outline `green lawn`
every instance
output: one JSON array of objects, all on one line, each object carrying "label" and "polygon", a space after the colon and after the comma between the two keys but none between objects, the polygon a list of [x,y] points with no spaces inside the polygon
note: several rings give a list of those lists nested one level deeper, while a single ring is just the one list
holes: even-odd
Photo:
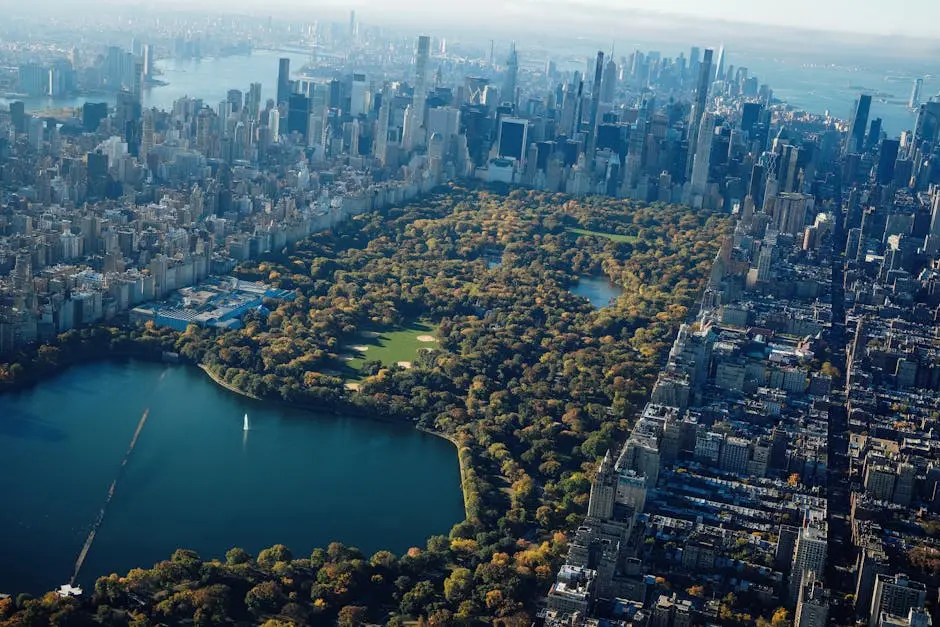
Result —
[{"label": "green lawn", "polygon": [[575,228],[567,228],[566,231],[579,235],[593,236],[602,238],[606,238],[619,243],[633,243],[637,240],[636,236],[625,235],[593,231]]},{"label": "green lawn", "polygon": [[[341,352],[341,357],[350,370],[357,371],[367,361],[379,361],[388,366],[401,363],[412,363],[416,360],[420,347],[435,348],[439,345],[436,337],[437,327],[422,323],[414,323],[404,328],[391,331],[371,332],[364,332],[353,341],[343,346]],[[426,336],[435,337],[434,341],[422,341],[417,338]],[[350,373],[354,379],[356,373]]]}]

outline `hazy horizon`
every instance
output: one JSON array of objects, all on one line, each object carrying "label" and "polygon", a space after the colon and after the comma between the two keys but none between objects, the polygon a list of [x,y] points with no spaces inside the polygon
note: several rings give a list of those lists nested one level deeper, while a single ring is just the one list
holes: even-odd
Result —
[{"label": "hazy horizon", "polygon": [[872,0],[828,0],[822,3],[811,0],[792,0],[786,4],[774,5],[743,0],[717,0],[708,4],[697,0],[660,0],[654,4],[639,0],[479,0],[465,4],[434,2],[427,0],[400,0],[392,5],[380,0],[321,0],[315,3],[299,3],[295,0],[269,0],[262,4],[249,0],[164,0],[158,8],[139,0],[36,0],[27,5],[9,0],[0,0],[0,9],[33,11],[51,9],[79,11],[86,5],[100,8],[104,5],[124,7],[139,5],[143,8],[267,15],[310,16],[341,15],[355,9],[363,19],[400,24],[479,27],[486,25],[498,30],[507,24],[551,22],[563,17],[575,19],[579,26],[595,21],[599,27],[629,29],[637,26],[631,18],[670,20],[757,25],[772,28],[822,30],[854,35],[889,36],[936,40],[934,25],[940,20],[940,4],[932,0],[899,0],[892,5],[893,11],[885,11],[883,3]]}]

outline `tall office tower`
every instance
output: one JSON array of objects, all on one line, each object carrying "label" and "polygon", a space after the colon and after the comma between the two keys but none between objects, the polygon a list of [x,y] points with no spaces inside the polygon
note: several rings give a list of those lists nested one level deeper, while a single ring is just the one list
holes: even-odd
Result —
[{"label": "tall office tower", "polygon": [[871,105],[871,96],[867,94],[861,94],[857,102],[856,110],[853,116],[845,146],[844,154],[859,153],[863,150],[865,137]]},{"label": "tall office tower", "polygon": [[504,101],[512,103],[515,106],[517,102],[516,94],[518,81],[518,57],[515,42],[512,42],[509,55],[507,59],[507,67],[505,79],[502,91]]},{"label": "tall office tower", "polygon": [[648,106],[641,106],[639,110],[636,124],[630,135],[625,163],[623,179],[621,183],[622,195],[627,196],[631,195],[632,191],[638,184],[642,166],[643,150],[646,141],[648,117]]},{"label": "tall office tower", "polygon": [[277,98],[276,105],[287,104],[291,93],[290,64],[290,58],[280,58],[279,63],[277,91]]},{"label": "tall office tower", "polygon": [[228,100],[223,100],[218,103],[217,108],[217,114],[219,122],[219,133],[220,137],[224,137],[228,135],[228,121],[232,114],[232,103]]},{"label": "tall office tower", "polygon": [[920,98],[921,92],[923,85],[923,78],[917,78],[914,82],[911,94],[908,105],[912,109],[916,109],[920,104]]},{"label": "tall office tower", "polygon": [[243,107],[243,93],[237,89],[230,89],[227,93],[227,100],[231,105],[232,113],[238,115],[241,111]]},{"label": "tall office tower", "polygon": [[584,84],[583,80],[579,82],[575,104],[575,110],[572,130],[571,135],[572,137],[581,132],[583,120],[583,108],[584,96],[583,94]]},{"label": "tall office tower", "polygon": [[202,108],[199,112],[196,118],[196,142],[198,150],[203,154],[209,156],[212,139],[212,116],[210,108]]},{"label": "tall office tower", "polygon": [[868,135],[865,141],[864,150],[869,151],[875,148],[878,144],[881,138],[882,128],[882,118],[874,118],[870,123]]},{"label": "tall office tower", "polygon": [[497,153],[499,157],[510,157],[515,159],[521,164],[523,164],[527,146],[528,120],[518,118],[504,117],[500,119],[498,134],[497,147]]},{"label": "tall office tower", "polygon": [[593,517],[603,520],[611,518],[616,497],[618,474],[608,451],[601,463],[591,489],[589,498],[588,517]]},{"label": "tall office tower", "polygon": [[262,97],[261,93],[262,87],[261,83],[250,83],[249,90],[245,103],[249,118],[253,121],[258,120],[260,114],[261,108]]},{"label": "tall office tower", "polygon": [[876,182],[881,185],[887,185],[893,181],[895,169],[895,165],[897,161],[900,144],[899,140],[893,139],[884,139],[881,144],[876,174]]},{"label": "tall office tower", "polygon": [[356,15],[355,10],[350,10],[349,26],[349,30],[348,34],[351,41],[356,41],[357,29]]},{"label": "tall office tower", "polygon": [[914,133],[914,145],[919,146],[923,141],[935,142],[940,134],[940,102],[929,101],[922,104],[919,109],[915,124]]},{"label": "tall office tower", "polygon": [[561,106],[561,112],[557,134],[571,137],[573,131],[577,106],[576,101],[578,97],[578,89],[576,85],[579,79],[576,73],[573,82],[566,83]]},{"label": "tall office tower", "polygon": [[690,49],[689,66],[689,77],[697,77],[700,67],[700,56],[701,52],[699,47],[695,46]]},{"label": "tall office tower", "polygon": [[603,81],[601,91],[601,102],[606,103],[613,103],[615,98],[618,81],[618,67],[612,56],[607,63],[604,72]]},{"label": "tall office tower", "polygon": [[302,94],[290,94],[288,101],[288,108],[287,131],[288,134],[295,132],[299,133],[304,139],[308,139],[309,130],[310,100]]},{"label": "tall office tower", "polygon": [[711,152],[715,129],[715,120],[712,113],[708,112],[702,117],[697,144],[693,159],[691,186],[693,196],[704,196],[707,189]]},{"label": "tall office tower", "polygon": [[353,73],[350,91],[350,103],[349,116],[356,117],[365,113],[366,97],[366,78],[365,74]]},{"label": "tall office tower", "polygon": [[706,49],[700,66],[696,91],[696,97],[690,117],[688,133],[688,153],[685,173],[688,180],[691,175],[695,152],[698,141],[698,134],[707,104],[708,93],[712,77],[712,69],[713,49]]},{"label": "tall office tower", "polygon": [[719,51],[715,71],[715,80],[724,80],[725,51],[723,43],[719,48]]},{"label": "tall office tower", "polygon": [[875,583],[870,615],[868,623],[869,627],[880,627],[882,613],[892,614],[896,616],[905,616],[914,608],[923,608],[926,598],[926,586],[919,582],[909,580],[905,574],[887,575],[878,573],[875,578]]},{"label": "tall office tower", "polygon": [[142,115],[142,125],[141,142],[139,156],[140,163],[147,164],[147,157],[154,147],[154,130],[153,109],[145,109]]},{"label": "tall office tower", "polygon": [[387,82],[383,87],[382,92],[381,103],[378,115],[378,121],[374,145],[373,154],[382,166],[386,166],[388,141],[390,111],[391,107],[391,94]]},{"label": "tall office tower", "polygon": [[829,606],[829,596],[825,589],[822,581],[817,578],[817,573],[811,572],[804,577],[801,587],[795,614],[794,627],[826,627],[827,623]]},{"label": "tall office tower", "polygon": [[747,133],[750,140],[753,141],[755,133],[755,129],[760,120],[761,113],[763,108],[760,103],[752,102],[744,102],[741,108],[741,122],[740,126],[741,130]]},{"label": "tall office tower", "polygon": [[591,101],[591,105],[588,136],[587,143],[587,156],[589,161],[593,161],[596,144],[597,116],[601,93],[601,86],[603,78],[604,64],[604,53],[598,50],[595,64],[594,81],[592,86]]},{"label": "tall office tower", "polygon": [[[15,101],[10,103],[9,108],[11,119],[15,132],[22,133],[26,131],[26,122],[25,103],[22,101]],[[104,112],[102,119],[107,116],[107,106],[105,103]],[[98,127],[95,124],[95,129]]]},{"label": "tall office tower", "polygon": [[280,135],[280,114],[278,108],[272,108],[268,114],[268,127],[272,138],[273,138],[276,142]]},{"label": "tall office tower", "polygon": [[406,122],[406,131],[403,138],[403,147],[408,151],[414,148],[416,140],[419,134],[419,129],[423,122],[426,99],[426,77],[430,46],[430,37],[422,35],[418,37],[415,58],[415,78],[414,93],[409,118]]},{"label": "tall office tower", "polygon": [[825,511],[812,509],[805,513],[803,524],[796,542],[796,546],[792,563],[788,588],[789,606],[793,607],[797,602],[804,578],[810,572],[820,573],[825,572],[828,538],[826,518]]}]

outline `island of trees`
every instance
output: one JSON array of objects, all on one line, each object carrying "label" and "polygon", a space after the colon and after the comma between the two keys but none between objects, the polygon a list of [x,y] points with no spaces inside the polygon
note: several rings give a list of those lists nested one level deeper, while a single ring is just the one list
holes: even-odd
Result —
[{"label": "island of trees", "polygon": [[[235,547],[222,559],[205,560],[183,548],[150,569],[102,577],[83,599],[21,596],[0,601],[0,625],[323,624],[401,623],[415,619],[430,625],[470,624],[481,620],[508,625],[529,625],[535,600],[546,592],[566,548],[566,535],[584,516],[592,471],[605,452],[626,437],[635,411],[643,406],[678,327],[699,298],[722,236],[731,228],[727,217],[670,205],[643,205],[602,197],[578,199],[540,192],[452,185],[411,204],[361,215],[330,232],[319,233],[290,250],[239,268],[238,275],[296,291],[294,301],[267,304],[270,311],[249,314],[244,329],[222,333],[193,326],[183,333],[154,327],[100,326],[66,333],[55,342],[21,354],[0,367],[0,388],[29,384],[64,368],[106,353],[151,358],[170,350],[252,397],[411,423],[450,438],[459,449],[467,517],[450,531],[398,557],[384,550],[370,556],[337,543],[301,556],[278,544],[253,556]],[[342,356],[364,333],[390,331],[421,320],[436,329],[436,342],[406,367],[367,360],[354,370]],[[596,309],[569,290],[583,276],[605,276],[625,290],[609,307]]]}]

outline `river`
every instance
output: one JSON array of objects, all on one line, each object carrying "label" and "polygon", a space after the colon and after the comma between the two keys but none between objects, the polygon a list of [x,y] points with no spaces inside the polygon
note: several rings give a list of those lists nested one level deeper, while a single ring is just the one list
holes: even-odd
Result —
[{"label": "river", "polygon": [[[309,59],[306,55],[259,50],[250,54],[191,60],[162,59],[156,62],[155,66],[159,73],[158,78],[168,84],[148,86],[143,92],[143,106],[171,111],[175,101],[185,96],[202,99],[206,105],[215,108],[220,101],[225,100],[230,89],[239,89],[246,95],[252,82],[262,83],[262,104],[268,99],[274,99],[276,95],[278,60],[282,57],[290,58],[292,71],[297,72]],[[23,99],[28,111],[81,107],[86,101],[114,103],[114,95],[103,94],[85,97],[81,96],[62,98],[36,97]],[[0,104],[8,105],[11,100],[0,98]]]},{"label": "river", "polygon": [[[891,93],[891,98],[873,98],[871,118],[882,117],[884,130],[891,136],[897,136],[904,130],[913,128],[915,114],[906,108],[914,78],[926,77],[922,95],[924,101],[937,91],[937,83],[930,60],[904,62],[875,58],[861,60],[836,53],[808,56],[787,48],[774,56],[761,51],[731,56],[730,62],[747,66],[772,88],[776,97],[796,107],[819,114],[829,111],[838,118],[849,119],[853,113],[854,102],[862,91]],[[163,59],[156,63],[159,76],[167,85],[147,87],[143,95],[144,106],[172,110],[173,102],[184,96],[201,99],[213,109],[226,96],[229,89],[239,89],[246,93],[251,82],[262,83],[262,102],[275,96],[279,57],[288,57],[295,72],[309,60],[305,55],[257,49],[250,54],[192,60]],[[82,106],[85,101],[114,101],[113,96],[103,96],[56,98],[26,98],[28,111]],[[0,98],[0,104],[8,105],[11,100]]]},{"label": "river", "polygon": [[[28,391],[0,396],[0,475],[6,483],[0,513],[0,592],[42,592],[66,582],[143,413],[149,409],[148,419],[77,581],[89,589],[98,576],[154,565],[180,547],[195,549],[203,558],[220,557],[231,547],[240,546],[253,554],[275,543],[286,544],[300,557],[335,540],[359,547],[368,555],[382,547],[400,553],[436,534],[445,534],[464,516],[457,453],[449,442],[404,425],[310,413],[240,397],[217,386],[197,368],[130,361],[78,366]],[[243,431],[243,415],[250,416],[250,431]]]}]

